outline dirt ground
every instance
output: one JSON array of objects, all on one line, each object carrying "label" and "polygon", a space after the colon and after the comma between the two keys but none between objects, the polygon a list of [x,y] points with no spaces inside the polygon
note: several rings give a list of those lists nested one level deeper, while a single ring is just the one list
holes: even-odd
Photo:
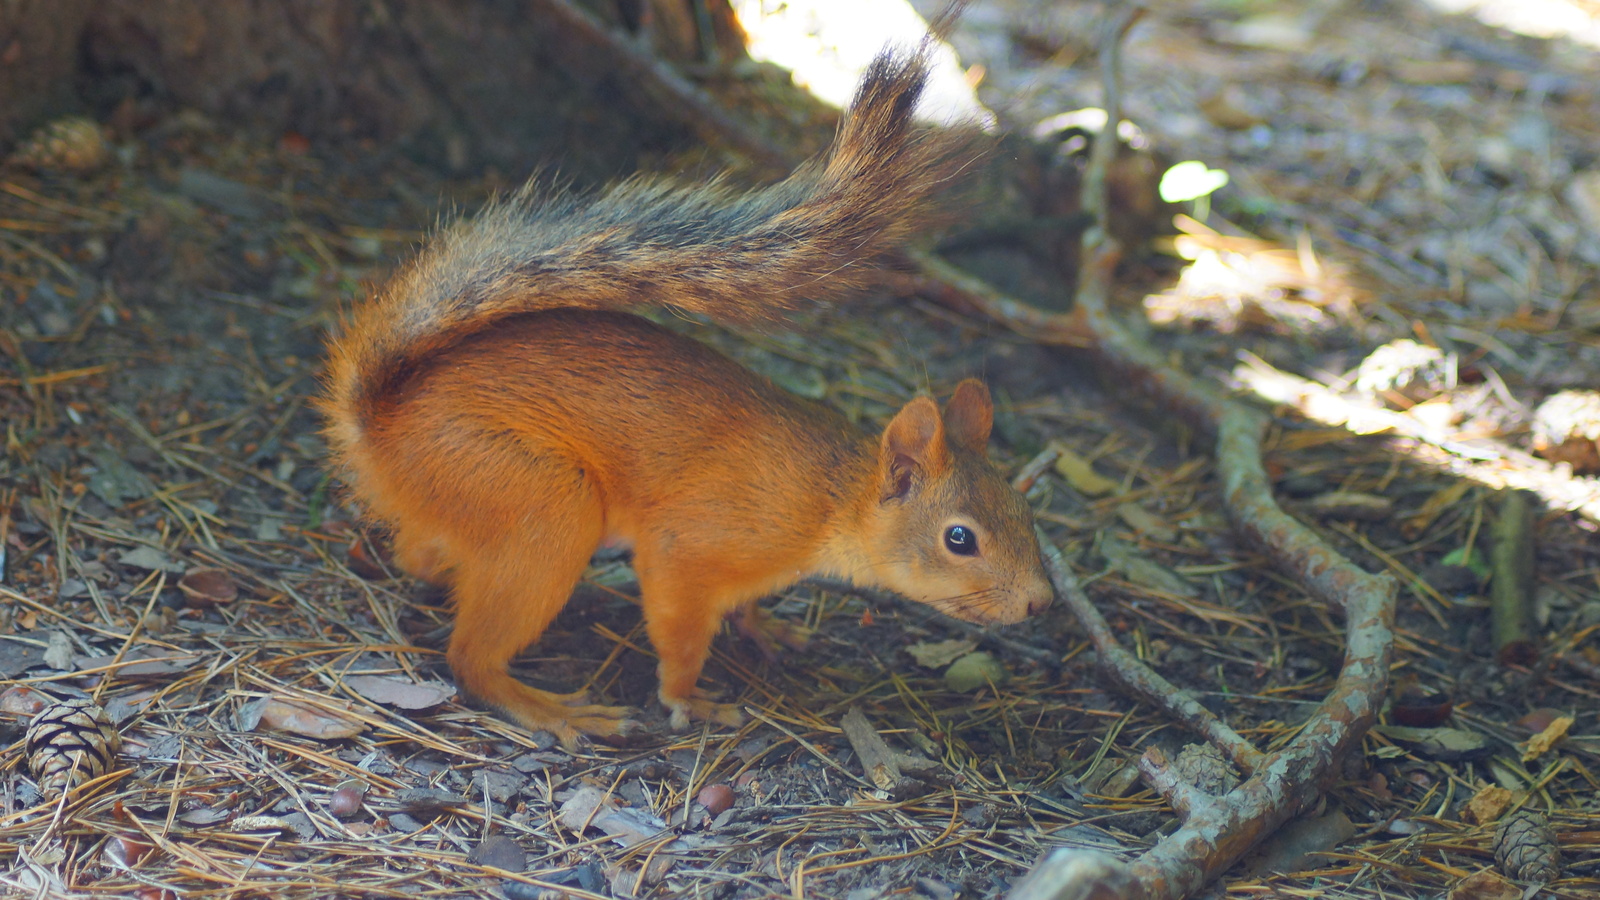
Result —
[{"label": "dirt ground", "polygon": [[[376,171],[363,151],[239,133],[190,112],[113,135],[113,160],[87,175],[0,167],[0,679],[63,697],[95,697],[122,734],[113,778],[62,808],[42,802],[22,751],[25,716],[0,708],[0,891],[23,896],[998,898],[1050,848],[1067,845],[1133,855],[1173,828],[1172,812],[1134,779],[1130,763],[1152,745],[1176,753],[1190,738],[1157,714],[1110,691],[1065,609],[988,635],[890,599],[804,586],[767,605],[815,630],[809,646],[774,664],[731,634],[719,639],[705,682],[750,711],[745,726],[667,730],[625,560],[597,559],[578,594],[519,670],[527,681],[637,707],[647,733],[573,753],[453,699],[441,652],[449,618],[438,595],[385,571],[383,551],[327,476],[313,411],[323,337],[341,306],[414,248],[443,208],[474,208],[511,177],[451,179],[396,157]],[[1408,710],[1424,697],[1424,736],[1387,714],[1318,811],[1229,873],[1217,893],[1243,897],[1437,897],[1494,861],[1493,791],[1548,816],[1566,866],[1541,896],[1600,897],[1600,557],[1593,513],[1537,506],[1532,661],[1497,662],[1484,571],[1507,473],[1525,462],[1537,405],[1554,392],[1600,384],[1600,7],[1573,0],[1579,37],[1528,37],[1420,2],[1156,2],[1127,45],[1127,113],[1164,161],[1201,160],[1231,178],[1211,200],[1209,248],[1250,237],[1214,259],[1252,298],[1231,308],[1200,287],[1172,292],[1181,264],[1157,251],[1124,264],[1123,312],[1158,319],[1149,336],[1194,377],[1248,384],[1239,355],[1339,390],[1377,346],[1408,337],[1448,353],[1450,376],[1390,404],[1420,422],[1413,406],[1444,405],[1448,441],[1352,432],[1283,407],[1268,459],[1283,504],[1365,568],[1401,579],[1394,680]],[[1055,441],[1087,460],[1104,482],[1053,472],[1029,498],[1127,647],[1265,749],[1287,739],[1338,673],[1342,623],[1230,532],[1205,447],[1073,358],[920,299],[879,295],[808,318],[797,332],[742,336],[680,318],[663,318],[785,385],[875,427],[919,389],[945,394],[964,376],[985,376],[1001,400],[993,455],[1010,471]],[[1090,3],[988,0],[972,8],[952,43],[985,74],[979,93],[1013,129],[1099,101],[1093,38],[1103,11]],[[1063,278],[1018,243],[964,257],[1011,291],[1051,295]],[[898,750],[930,762],[905,783],[876,784],[842,727],[855,711]],[[971,688],[946,670],[977,649],[997,664]],[[1556,470],[1563,497],[1594,497],[1594,479]],[[1302,279],[1286,287],[1261,271],[1288,255]]]}]

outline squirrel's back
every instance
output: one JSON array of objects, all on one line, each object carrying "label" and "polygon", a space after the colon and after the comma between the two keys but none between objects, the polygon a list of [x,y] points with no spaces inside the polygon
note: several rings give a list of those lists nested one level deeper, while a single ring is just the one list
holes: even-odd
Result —
[{"label": "squirrel's back", "polygon": [[912,116],[927,79],[929,44],[912,51],[884,51],[871,63],[828,153],[775,185],[739,193],[719,184],[686,186],[662,180],[632,179],[593,197],[542,194],[531,186],[446,229],[378,294],[355,310],[330,346],[328,392],[323,401],[336,451],[359,439],[360,431],[428,357],[509,316],[555,308],[618,310],[651,305],[677,306],[728,324],[770,323],[807,301],[825,299],[862,286],[876,257],[904,241],[919,226],[931,195],[972,160],[970,131],[920,128]]}]

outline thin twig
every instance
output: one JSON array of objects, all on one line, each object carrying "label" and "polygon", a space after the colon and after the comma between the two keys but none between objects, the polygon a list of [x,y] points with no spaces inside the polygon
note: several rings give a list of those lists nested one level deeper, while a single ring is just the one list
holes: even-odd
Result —
[{"label": "thin twig", "polygon": [[[1333,690],[1293,740],[1280,751],[1264,755],[1121,648],[1057,552],[1045,541],[1047,569],[1060,595],[1074,608],[1096,645],[1102,666],[1112,677],[1206,737],[1250,776],[1238,787],[1214,801],[1191,786],[1181,786],[1161,758],[1147,758],[1143,769],[1179,808],[1184,824],[1150,851],[1125,866],[1071,852],[1055,853],[1012,894],[1013,900],[1095,896],[1096,885],[1108,895],[1143,900],[1171,900],[1197,891],[1313,800],[1373,722],[1386,686],[1393,636],[1394,579],[1361,571],[1275,504],[1261,458],[1267,416],[1228,399],[1218,389],[1166,366],[1157,351],[1136,337],[1109,313],[1108,298],[1120,250],[1102,226],[1086,230],[1073,315],[1054,317],[1035,311],[1011,320],[998,303],[979,308],[1008,326],[1048,343],[1051,335],[1093,336],[1087,347],[1108,374],[1214,437],[1225,501],[1237,530],[1324,601],[1345,611],[1347,658]],[[1106,90],[1107,129],[1095,146],[1085,178],[1086,208],[1108,209],[1106,177],[1120,114],[1120,44],[1143,10],[1133,6],[1109,26],[1101,54]],[[1066,868],[1080,872],[1079,878],[1060,877]]]}]

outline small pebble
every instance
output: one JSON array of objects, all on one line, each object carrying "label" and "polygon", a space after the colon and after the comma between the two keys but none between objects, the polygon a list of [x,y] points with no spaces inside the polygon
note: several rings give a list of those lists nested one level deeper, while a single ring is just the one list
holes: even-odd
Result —
[{"label": "small pebble", "polygon": [[736,799],[735,791],[729,785],[722,783],[704,786],[698,794],[696,799],[711,815],[716,816],[732,807]]},{"label": "small pebble", "polygon": [[6,689],[0,696],[0,712],[17,716],[33,717],[54,701],[50,696],[36,689],[26,686],[19,685]]},{"label": "small pebble", "polygon": [[329,801],[328,806],[329,813],[337,818],[344,819],[353,817],[361,813],[364,797],[363,792],[358,788],[346,785],[341,787],[334,792]]},{"label": "small pebble", "polygon": [[234,602],[238,597],[238,587],[231,574],[225,570],[214,568],[194,568],[184,575],[178,583],[179,590],[184,596],[189,607],[195,609],[205,609]]},{"label": "small pebble", "polygon": [[493,835],[469,852],[467,858],[469,862],[510,872],[522,872],[526,866],[526,854],[515,841],[505,835]]},{"label": "small pebble", "polygon": [[102,859],[113,866],[120,868],[132,868],[152,850],[152,845],[134,839],[114,834],[107,841],[102,851]]},{"label": "small pebble", "polygon": [[1537,734],[1550,727],[1556,719],[1564,714],[1559,710],[1547,708],[1538,708],[1517,719],[1513,724]]}]

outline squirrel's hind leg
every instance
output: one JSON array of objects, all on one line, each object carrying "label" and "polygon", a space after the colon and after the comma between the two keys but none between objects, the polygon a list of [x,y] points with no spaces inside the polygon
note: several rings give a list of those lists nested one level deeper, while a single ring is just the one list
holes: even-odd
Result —
[{"label": "squirrel's hind leg", "polygon": [[601,537],[603,511],[597,498],[575,471],[546,479],[532,495],[540,497],[539,509],[501,516],[502,510],[482,510],[485,520],[516,524],[493,535],[476,535],[474,544],[453,547],[455,623],[446,657],[462,691],[529,729],[552,731],[570,748],[580,734],[599,736],[622,734],[631,727],[625,707],[574,704],[582,695],[548,693],[523,684],[511,675],[507,666],[518,653],[537,640],[568,599]]},{"label": "squirrel's hind leg", "polygon": [[436,535],[422,535],[415,525],[409,524],[404,527],[395,529],[391,546],[395,563],[405,573],[435,586],[447,586],[449,579],[448,574],[451,567],[444,541]]}]

